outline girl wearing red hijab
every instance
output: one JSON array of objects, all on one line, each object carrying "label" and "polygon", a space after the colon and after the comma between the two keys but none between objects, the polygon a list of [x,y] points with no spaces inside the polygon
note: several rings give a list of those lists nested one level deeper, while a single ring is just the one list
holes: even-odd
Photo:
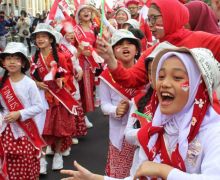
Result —
[{"label": "girl wearing red hijab", "polygon": [[184,5],[188,8],[189,12],[189,25],[191,30],[194,31],[203,31],[208,32],[214,34],[220,34],[220,28],[218,25],[218,20],[213,10],[205,3],[201,1],[192,1]]},{"label": "girl wearing red hijab", "polygon": [[[149,9],[148,14],[148,20],[150,29],[152,33],[160,42],[167,41],[172,44],[176,46],[184,46],[190,48],[201,47],[206,48],[211,50],[217,60],[220,61],[220,36],[204,32],[193,32],[184,28],[184,27],[189,21],[189,13],[186,7],[181,3],[177,0],[153,0]],[[113,76],[115,81],[116,81],[125,87],[137,87],[147,83],[149,81],[146,80],[147,74],[144,64],[144,60],[158,44],[146,50],[135,65],[132,68],[128,69],[123,68],[121,64],[116,60],[112,52],[111,46],[106,42],[100,38],[97,41],[97,51],[103,58],[107,64]],[[172,10],[169,9],[176,9]]]}]

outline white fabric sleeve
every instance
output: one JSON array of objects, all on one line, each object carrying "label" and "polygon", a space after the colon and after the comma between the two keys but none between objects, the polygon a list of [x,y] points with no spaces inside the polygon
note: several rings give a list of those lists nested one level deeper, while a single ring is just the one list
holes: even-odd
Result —
[{"label": "white fabric sleeve", "polygon": [[203,151],[201,155],[202,161],[198,165],[201,172],[199,173],[194,173],[190,174],[190,173],[183,172],[177,169],[173,169],[169,174],[167,180],[177,180],[175,179],[182,180],[219,180],[220,178],[220,140],[219,142],[220,136],[220,129],[219,127],[215,125],[214,127],[209,127],[199,136],[200,140],[200,141],[204,142],[202,144]]},{"label": "white fabric sleeve", "polygon": [[219,180],[220,176],[214,175],[215,174],[211,175],[197,174],[191,174],[181,171],[180,170],[175,168],[176,169],[171,170],[171,171],[168,176],[167,180],[177,180],[175,179],[182,180]]},{"label": "white fabric sleeve", "polygon": [[101,102],[101,108],[104,114],[112,115],[113,117],[117,117],[116,114],[116,112],[117,106],[113,105],[111,101],[110,89],[108,85],[104,82],[101,79],[99,87],[99,95]]},{"label": "white fabric sleeve", "polygon": [[111,32],[112,35],[115,31],[116,31],[118,30],[114,28],[106,18],[104,15],[103,20],[104,25],[108,27],[110,32]]},{"label": "white fabric sleeve", "polygon": [[137,119],[133,117],[132,116],[133,113],[135,112],[136,108],[133,102],[132,102],[130,111],[127,124],[125,130],[125,138],[128,143],[134,145],[138,145],[138,146],[140,145],[138,140],[137,138],[137,134],[139,129],[135,129],[134,127],[134,123],[135,123]]},{"label": "white fabric sleeve", "polygon": [[31,104],[32,105],[27,108],[23,108],[25,109],[20,110],[21,118],[22,121],[26,120],[30,118],[32,118],[43,111],[44,111],[43,106],[42,100],[41,99],[40,94],[35,83],[34,82],[30,85],[32,86],[28,89],[28,95],[26,96],[30,97]]},{"label": "white fabric sleeve", "polygon": [[82,69],[79,63],[79,61],[75,56],[71,58],[73,65],[73,66],[76,70],[77,72],[81,72],[82,70]]}]

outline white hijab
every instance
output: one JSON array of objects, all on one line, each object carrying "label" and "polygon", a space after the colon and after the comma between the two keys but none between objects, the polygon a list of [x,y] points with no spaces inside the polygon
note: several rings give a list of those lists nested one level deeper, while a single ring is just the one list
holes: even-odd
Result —
[{"label": "white hijab", "polygon": [[[158,79],[158,75],[159,71],[164,63],[169,57],[173,56],[177,56],[181,61],[184,65],[187,71],[189,79],[189,97],[187,102],[183,109],[179,112],[175,114],[171,115],[166,115],[161,113],[159,104],[158,106],[155,113],[152,123],[153,126],[163,126],[165,131],[165,134],[169,136],[168,141],[169,146],[175,149],[176,148],[176,144],[179,143],[179,150],[181,157],[182,155],[183,161],[186,157],[188,148],[188,139],[187,139],[190,129],[195,97],[200,83],[201,75],[197,65],[196,64],[194,59],[189,54],[185,53],[172,52],[168,52],[162,56],[158,64],[156,72],[156,82]],[[148,145],[148,148],[151,149],[155,144],[158,137],[157,133],[150,138]]]}]

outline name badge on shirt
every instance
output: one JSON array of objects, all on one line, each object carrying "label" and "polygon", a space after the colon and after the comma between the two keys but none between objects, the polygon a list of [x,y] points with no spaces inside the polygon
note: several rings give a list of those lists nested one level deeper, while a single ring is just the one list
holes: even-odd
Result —
[{"label": "name badge on shirt", "polygon": [[196,164],[197,159],[199,155],[201,152],[202,147],[200,141],[199,143],[198,139],[194,139],[189,145],[187,153],[187,161],[190,165],[195,166]]}]

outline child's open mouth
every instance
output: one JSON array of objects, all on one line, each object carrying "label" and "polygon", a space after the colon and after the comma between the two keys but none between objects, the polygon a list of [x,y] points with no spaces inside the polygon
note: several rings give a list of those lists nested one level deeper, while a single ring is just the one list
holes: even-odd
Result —
[{"label": "child's open mouth", "polygon": [[86,14],[85,13],[84,18],[88,18],[89,16],[89,14]]},{"label": "child's open mouth", "polygon": [[127,50],[124,50],[123,53],[123,55],[127,56],[128,55],[131,53]]},{"label": "child's open mouth", "polygon": [[174,96],[174,95],[168,92],[161,92],[161,95],[160,93],[162,101],[161,104],[164,105],[168,105],[172,103],[175,97]]}]

